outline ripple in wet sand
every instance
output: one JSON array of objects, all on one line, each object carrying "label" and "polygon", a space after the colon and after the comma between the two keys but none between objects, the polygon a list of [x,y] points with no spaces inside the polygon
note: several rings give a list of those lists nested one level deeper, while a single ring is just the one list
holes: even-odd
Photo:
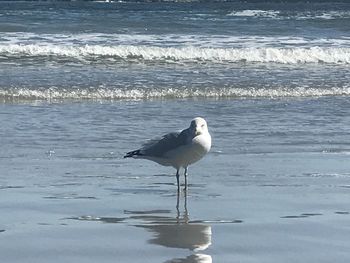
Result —
[{"label": "ripple in wet sand", "polygon": [[104,217],[86,216],[77,216],[79,217],[75,217],[65,218],[67,219],[83,221],[94,221],[106,223],[119,223],[125,220],[125,218],[109,217]]},{"label": "ripple in wet sand", "polygon": [[350,214],[350,212],[346,211],[336,211],[335,214],[342,215],[346,215]]},{"label": "ripple in wet sand", "polygon": [[315,216],[320,216],[324,214],[318,213],[302,213],[304,214],[296,215],[282,216],[281,218],[289,219],[298,218],[305,218]]},{"label": "ripple in wet sand", "polygon": [[25,187],[23,186],[14,186],[8,185],[10,186],[0,186],[0,190],[9,189],[20,189]]},{"label": "ripple in wet sand", "polygon": [[56,196],[46,196],[42,198],[47,199],[59,199],[57,200],[66,199],[86,199],[97,200],[97,198],[92,196],[82,196],[66,195],[58,195]]}]

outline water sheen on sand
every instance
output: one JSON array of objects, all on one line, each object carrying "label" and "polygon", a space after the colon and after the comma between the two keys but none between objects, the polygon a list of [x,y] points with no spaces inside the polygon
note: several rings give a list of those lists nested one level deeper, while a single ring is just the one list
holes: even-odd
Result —
[{"label": "water sheen on sand", "polygon": [[[349,232],[349,177],[348,160],[350,152],[348,126],[350,111],[348,98],[338,97],[327,98],[236,100],[181,100],[98,103],[87,102],[50,104],[46,103],[2,104],[0,117],[2,145],[0,149],[1,172],[0,177],[1,210],[0,225],[0,260],[6,262],[199,262],[303,262],[307,261],[330,262],[347,262],[350,257]],[[121,158],[124,153],[155,133],[160,134],[186,126],[189,119],[200,114],[206,117],[213,140],[212,152],[189,170],[189,191],[177,197],[175,173],[172,169],[141,160],[135,162]]]}]

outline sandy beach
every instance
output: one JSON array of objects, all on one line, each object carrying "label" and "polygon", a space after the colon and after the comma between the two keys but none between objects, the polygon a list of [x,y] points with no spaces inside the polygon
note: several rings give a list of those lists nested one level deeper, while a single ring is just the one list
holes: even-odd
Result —
[{"label": "sandy beach", "polygon": [[[310,262],[349,261],[349,211],[348,203],[349,185],[347,133],[339,128],[347,118],[328,119],[326,125],[312,113],[312,108],[324,107],[326,114],[336,110],[325,107],[330,101],[326,98],[297,100],[198,100],[100,103],[16,104],[1,104],[2,133],[0,190],[2,215],[0,219],[0,260],[6,262],[175,262]],[[207,118],[210,131],[213,137],[213,149],[203,160],[189,168],[189,191],[177,196],[175,170],[143,160],[122,159],[123,154],[154,133],[162,133],[187,125],[189,117],[196,115],[198,107]],[[146,118],[158,107],[164,107],[160,118]],[[338,98],[336,105],[346,110],[347,98]],[[224,110],[219,116],[213,109],[214,104],[236,113]],[[94,118],[103,112],[103,125]],[[283,113],[273,118],[267,116],[283,109]],[[126,116],[118,113],[126,110],[136,113]],[[180,118],[168,119],[174,115],[175,107]],[[296,114],[302,108],[311,114]],[[280,124],[277,132],[270,129]],[[259,103],[266,105],[256,111]],[[286,118],[293,113],[294,119]],[[322,140],[326,137],[334,141]]]}]

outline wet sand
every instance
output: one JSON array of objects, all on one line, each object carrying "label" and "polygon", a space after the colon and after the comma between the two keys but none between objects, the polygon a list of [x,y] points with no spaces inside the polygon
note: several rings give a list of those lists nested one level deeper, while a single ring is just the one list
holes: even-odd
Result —
[{"label": "wet sand", "polygon": [[[341,130],[311,123],[315,116],[294,114],[294,119],[287,119],[293,109],[303,107],[311,109],[328,102],[324,99],[318,100],[266,101],[264,110],[256,111],[256,101],[228,101],[168,102],[163,114],[167,117],[181,103],[184,109],[178,109],[178,114],[195,115],[199,105],[207,117],[215,143],[210,154],[189,169],[189,191],[177,196],[175,170],[142,160],[124,160],[121,155],[152,134],[149,129],[138,129],[146,115],[151,116],[156,108],[162,106],[162,102],[146,102],[103,104],[94,103],[23,105],[2,105],[1,123],[7,123],[2,130],[3,146],[1,151],[0,200],[0,262],[207,262],[347,262],[350,258],[350,215],[349,200],[350,178],[345,128],[342,135]],[[180,123],[172,123],[164,117],[156,120],[149,117],[148,127],[158,134],[186,124],[187,116],[183,116]],[[125,108],[138,113],[138,117],[129,118],[115,114]],[[237,117],[233,121],[229,120],[231,113],[223,111],[224,107],[232,109]],[[285,120],[279,129],[282,134],[270,132],[281,120]],[[222,114],[218,116],[212,107],[221,104]],[[344,139],[343,143],[326,142],[332,137]],[[270,118],[274,111],[282,109],[286,112]],[[6,122],[10,115],[16,124]],[[302,131],[318,131],[308,135]],[[29,119],[26,115],[34,115],[38,118]],[[335,118],[330,121],[343,125]],[[309,127],[304,125],[305,121],[310,121]]]}]

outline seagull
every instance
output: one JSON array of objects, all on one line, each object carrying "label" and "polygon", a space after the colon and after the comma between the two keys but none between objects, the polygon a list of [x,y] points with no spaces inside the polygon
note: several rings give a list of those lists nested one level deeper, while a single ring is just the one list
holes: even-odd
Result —
[{"label": "seagull", "polygon": [[180,191],[179,176],[179,169],[184,168],[185,183],[184,190],[187,190],[187,174],[188,166],[196,162],[205,156],[209,151],[211,147],[211,137],[208,130],[207,122],[202,117],[196,117],[191,122],[190,127],[179,132],[172,132],[165,135],[159,139],[152,139],[145,143],[140,149],[128,152],[126,154],[123,158],[128,158],[130,157],[150,160],[164,166],[173,166],[176,170],[177,188],[178,192]]}]

